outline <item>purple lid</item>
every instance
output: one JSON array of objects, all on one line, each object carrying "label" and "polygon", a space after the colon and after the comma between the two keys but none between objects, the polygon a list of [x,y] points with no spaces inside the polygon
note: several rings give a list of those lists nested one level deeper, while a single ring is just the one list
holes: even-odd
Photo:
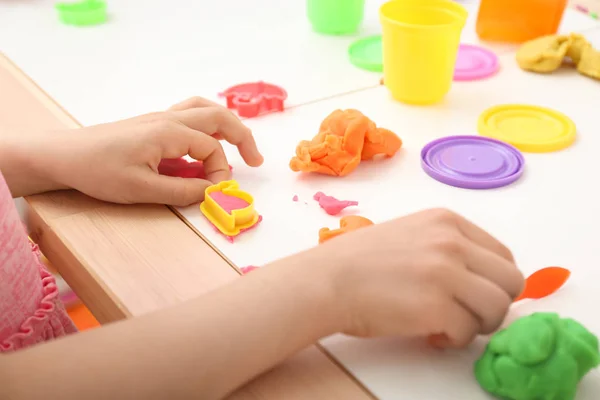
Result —
[{"label": "purple lid", "polygon": [[479,136],[452,136],[439,139],[429,143],[423,148],[421,153],[422,167],[427,174],[438,181],[452,186],[471,189],[490,189],[505,186],[517,180],[522,176],[524,168],[524,158],[518,150],[510,145],[497,140]]},{"label": "purple lid", "polygon": [[499,64],[497,56],[492,52],[484,48],[472,45],[461,44],[458,51],[457,60],[455,65],[454,78],[455,81],[465,81],[481,79],[495,74],[499,68]]}]

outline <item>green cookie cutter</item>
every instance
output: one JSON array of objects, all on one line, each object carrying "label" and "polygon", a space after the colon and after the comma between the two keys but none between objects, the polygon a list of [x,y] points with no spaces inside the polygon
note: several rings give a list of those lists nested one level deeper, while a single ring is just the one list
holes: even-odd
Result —
[{"label": "green cookie cutter", "polygon": [[97,25],[106,22],[107,18],[107,14],[106,10],[107,6],[105,1],[101,0],[83,0],[83,1],[72,3],[58,3],[55,7],[58,12],[60,21],[66,25],[85,26]]}]

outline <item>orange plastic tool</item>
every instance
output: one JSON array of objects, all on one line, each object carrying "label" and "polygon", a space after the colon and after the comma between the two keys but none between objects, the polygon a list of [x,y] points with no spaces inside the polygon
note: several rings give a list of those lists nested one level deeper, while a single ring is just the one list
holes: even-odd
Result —
[{"label": "orange plastic tool", "polygon": [[550,295],[559,290],[569,278],[571,273],[568,269],[557,267],[547,267],[535,272],[526,279],[525,287],[522,293],[513,301],[515,302],[526,299],[540,299]]},{"label": "orange plastic tool", "polygon": [[319,244],[323,243],[326,241],[350,231],[356,230],[366,226],[373,225],[373,222],[368,219],[367,218],[353,215],[349,215],[341,218],[340,223],[340,228],[332,230],[328,228],[324,228],[320,229],[319,234]]}]

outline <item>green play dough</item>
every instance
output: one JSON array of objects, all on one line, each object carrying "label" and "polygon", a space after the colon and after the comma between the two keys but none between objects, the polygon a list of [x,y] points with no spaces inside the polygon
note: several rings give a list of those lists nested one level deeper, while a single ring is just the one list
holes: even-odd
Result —
[{"label": "green play dough", "polygon": [[600,355],[598,338],[575,320],[567,318],[561,318],[556,313],[535,313],[516,321],[507,328],[496,333],[491,339],[484,353],[476,363],[474,370],[476,379],[484,390],[500,398],[510,400],[574,400],[578,384],[585,375],[600,364]]}]

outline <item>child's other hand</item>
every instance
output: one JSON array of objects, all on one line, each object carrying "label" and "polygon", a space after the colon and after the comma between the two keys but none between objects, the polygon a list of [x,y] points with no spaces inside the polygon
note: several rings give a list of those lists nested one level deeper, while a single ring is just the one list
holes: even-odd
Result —
[{"label": "child's other hand", "polygon": [[351,335],[366,337],[396,335],[414,337],[424,337],[441,334],[448,338],[448,342],[438,345],[461,347],[467,345],[479,334],[490,334],[501,325],[514,298],[519,295],[524,286],[524,278],[516,266],[511,252],[502,244],[478,227],[452,212],[441,210],[429,210],[388,222],[364,228],[333,239],[305,253],[309,258],[318,257],[321,271],[326,274],[325,281],[333,282],[334,291],[333,300],[335,314],[342,316],[342,330]]},{"label": "child's other hand", "polygon": [[[219,140],[224,140],[236,146],[245,162],[254,168],[262,164],[263,158],[258,150],[251,131],[235,115],[225,108],[202,98],[192,98],[181,103],[164,112],[153,113],[126,120],[74,130],[58,132],[43,143],[50,147],[44,149],[45,155],[43,161],[50,170],[51,178],[62,186],[76,189],[88,195],[102,200],[120,203],[154,203],[184,206],[203,200],[206,186],[231,178],[228,162]],[[163,176],[158,174],[158,165],[162,159],[182,157],[186,155],[204,162],[207,180]]]}]

